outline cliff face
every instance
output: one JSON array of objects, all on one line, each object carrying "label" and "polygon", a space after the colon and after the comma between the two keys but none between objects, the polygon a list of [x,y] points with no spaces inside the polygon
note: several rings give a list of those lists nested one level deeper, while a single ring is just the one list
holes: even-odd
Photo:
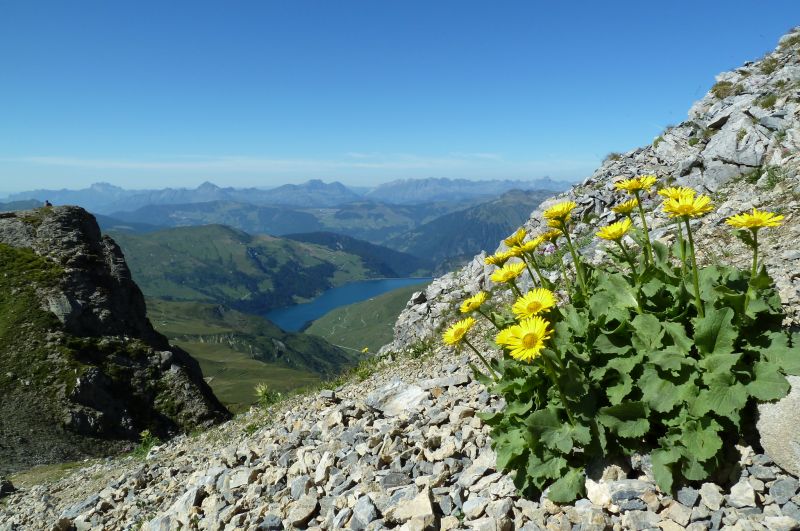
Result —
[{"label": "cliff face", "polygon": [[[754,62],[748,62],[735,70],[718,75],[710,91],[689,109],[688,120],[666,130],[649,145],[626,153],[613,154],[588,178],[568,191],[542,203],[523,226],[530,232],[543,231],[541,213],[556,201],[573,200],[579,205],[573,215],[583,222],[576,225],[577,241],[584,242],[583,254],[588,260],[599,259],[603,252],[593,236],[596,227],[616,219],[610,208],[626,198],[612,187],[616,180],[643,174],[656,174],[663,183],[691,186],[711,194],[717,209],[704,220],[699,235],[707,264],[716,260],[745,265],[750,256],[723,223],[728,216],[753,207],[781,211],[786,217],[783,228],[765,234],[763,253],[767,266],[775,279],[792,325],[800,324],[800,255],[797,244],[800,233],[800,63],[800,28],[781,38],[775,51]],[[398,351],[434,337],[453,316],[453,308],[465,297],[492,286],[489,276],[494,267],[484,266],[482,253],[461,270],[436,279],[425,292],[415,294],[395,324],[395,340],[383,350]],[[663,237],[668,228],[666,219],[654,211],[648,222],[656,237]],[[644,203],[651,211],[656,209],[658,201],[654,198]]]},{"label": "cliff face", "polygon": [[0,218],[0,321],[0,472],[40,463],[98,455],[127,445],[146,429],[163,438],[173,434],[222,421],[229,416],[204,381],[197,362],[185,352],[171,346],[147,321],[143,295],[132,279],[119,247],[109,237],[102,237],[94,217],[78,207],[57,207],[3,214]]}]

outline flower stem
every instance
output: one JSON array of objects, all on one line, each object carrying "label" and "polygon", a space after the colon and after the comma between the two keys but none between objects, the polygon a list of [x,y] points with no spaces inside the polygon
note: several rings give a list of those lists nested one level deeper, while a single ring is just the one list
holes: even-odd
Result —
[{"label": "flower stem", "polygon": [[685,244],[683,236],[683,232],[680,219],[676,221],[678,239],[680,254],[681,264],[681,268],[682,276],[685,276],[686,272],[686,267]]},{"label": "flower stem", "polygon": [[588,297],[585,280],[583,274],[582,265],[575,249],[573,245],[566,226],[564,226],[563,230],[569,250],[573,259],[576,271],[576,275],[582,292],[584,297]]},{"label": "flower stem", "polygon": [[498,375],[491,366],[481,353],[464,337],[464,342],[472,349],[489,371],[492,378],[494,382],[498,382]]},{"label": "flower stem", "polygon": [[563,391],[554,369],[546,358],[543,356],[541,357],[543,366],[553,382],[557,389],[559,393],[561,400],[570,422],[574,426],[575,422],[571,412],[570,408]]},{"label": "flower stem", "polygon": [[[528,256],[529,260],[530,258],[531,263],[539,278],[542,287],[549,287],[549,281],[546,280],[534,256],[531,252]],[[527,265],[527,260],[526,263]],[[529,272],[530,274],[530,269]]]},{"label": "flower stem", "polygon": [[638,313],[642,313],[642,310],[640,294],[640,280],[637,273],[634,260],[629,253],[627,249],[621,240],[614,240],[620,248],[626,260],[629,264],[632,270],[631,276],[636,288],[636,293],[637,305]]},{"label": "flower stem", "polygon": [[501,327],[497,324],[495,320],[491,315],[486,313],[478,307],[477,312],[492,323],[498,330],[501,330]]},{"label": "flower stem", "polygon": [[522,294],[513,279],[512,279],[508,281],[513,290],[517,295],[517,296],[522,297]]},{"label": "flower stem", "polygon": [[704,309],[699,290],[699,275],[696,258],[693,237],[688,216],[684,216],[683,220],[686,226],[689,244],[689,248],[692,262],[694,288],[695,294],[695,303],[697,307],[698,314],[701,318],[704,317]]},{"label": "flower stem", "polygon": [[644,210],[640,198],[639,192],[638,190],[634,192],[637,201],[637,205],[640,215],[642,223],[645,239],[644,241],[646,250],[645,261],[649,260],[650,263],[654,263],[654,259],[650,240],[648,227],[646,221]]},{"label": "flower stem", "polygon": [[751,230],[753,238],[753,258],[750,278],[748,282],[748,287],[745,295],[744,308],[745,313],[749,304],[749,301],[752,295],[752,291],[753,283],[757,275],[758,269],[758,241],[757,236],[758,232],[758,228],[752,228]]}]

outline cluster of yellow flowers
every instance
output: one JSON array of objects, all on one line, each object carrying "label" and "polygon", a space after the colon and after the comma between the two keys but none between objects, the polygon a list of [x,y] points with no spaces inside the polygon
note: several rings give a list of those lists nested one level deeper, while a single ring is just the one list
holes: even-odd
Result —
[{"label": "cluster of yellow flowers", "polygon": [[[460,308],[462,314],[478,313],[488,319],[498,330],[495,340],[514,359],[530,362],[540,356],[553,332],[547,313],[557,305],[557,300],[541,270],[534,252],[546,242],[555,244],[560,237],[564,237],[568,249],[572,256],[576,279],[582,292],[586,296],[586,282],[578,253],[572,244],[569,230],[573,212],[577,206],[574,201],[564,201],[547,208],[543,213],[543,218],[551,229],[526,241],[528,234],[523,227],[504,240],[507,249],[486,258],[485,263],[498,267],[491,275],[492,282],[507,284],[518,295],[511,308],[516,320],[515,324],[501,328],[492,315],[482,308],[490,294],[482,291],[463,301]],[[642,200],[657,183],[656,175],[642,175],[616,182],[616,189],[630,194],[634,197],[611,208],[621,219],[598,229],[596,237],[618,244],[630,265],[632,274],[636,274],[636,266],[628,248],[623,243],[623,238],[635,225],[632,212],[638,211],[642,228],[645,266],[654,261]],[[681,262],[683,268],[687,259],[683,254],[683,224],[687,231],[697,307],[702,316],[703,310],[699,295],[698,277],[690,219],[703,216],[713,210],[711,198],[689,187],[662,187],[657,194],[665,199],[661,206],[664,213],[676,221],[681,247]],[[726,223],[734,228],[751,231],[755,243],[752,276],[756,274],[757,252],[757,231],[762,228],[779,226],[784,216],[755,209],[727,218]],[[494,376],[491,366],[467,339],[468,332],[477,322],[470,316],[452,325],[444,332],[443,339],[447,345],[458,346],[463,342],[475,351]],[[527,269],[532,280],[536,280],[531,267],[537,272],[540,286],[522,294],[514,281]],[[568,280],[562,266],[564,281]]]}]

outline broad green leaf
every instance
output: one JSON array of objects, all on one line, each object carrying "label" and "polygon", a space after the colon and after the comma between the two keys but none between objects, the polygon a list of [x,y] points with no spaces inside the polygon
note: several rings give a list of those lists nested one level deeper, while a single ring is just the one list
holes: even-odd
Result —
[{"label": "broad green leaf", "polygon": [[783,332],[772,332],[767,334],[769,341],[769,345],[761,350],[762,355],[768,360],[779,365],[785,374],[794,375],[800,375],[800,334],[795,334],[791,347],[788,334]]},{"label": "broad green leaf", "polygon": [[703,358],[696,364],[705,371],[703,374],[703,380],[707,383],[717,377],[717,375],[730,373],[732,369],[739,361],[742,355],[741,353],[723,353],[719,354],[712,354]]},{"label": "broad green leaf", "polygon": [[550,500],[556,503],[567,503],[573,501],[584,494],[585,477],[583,473],[580,469],[574,468],[570,468],[566,474],[552,484],[548,489],[547,496]]},{"label": "broad green leaf", "polygon": [[509,463],[527,451],[529,446],[522,429],[513,429],[494,436],[494,447],[496,454],[496,458],[497,466],[501,469],[508,467]]},{"label": "broad green leaf", "polygon": [[509,403],[505,408],[503,412],[507,415],[519,415],[528,414],[533,407],[533,402],[530,400],[524,402],[520,401],[514,402]]},{"label": "broad green leaf", "polygon": [[657,484],[663,492],[671,492],[673,483],[673,465],[679,461],[681,457],[680,451],[676,447],[671,447],[667,449],[661,448],[652,451],[651,458],[653,469],[653,473]]},{"label": "broad green leaf", "polygon": [[538,438],[544,433],[548,431],[558,429],[563,424],[559,419],[557,414],[551,406],[547,408],[538,410],[530,414],[525,421],[525,423]]},{"label": "broad green leaf", "polygon": [[661,323],[667,334],[672,340],[675,347],[680,351],[688,355],[690,352],[694,344],[692,340],[687,336],[685,328],[682,323],[666,321]]},{"label": "broad green leaf", "polygon": [[648,354],[649,361],[661,369],[671,371],[680,371],[683,365],[696,365],[696,361],[680,349],[673,345]]},{"label": "broad green leaf", "polygon": [[633,390],[633,380],[629,374],[621,374],[617,383],[606,387],[606,394],[611,404],[614,405],[621,403],[624,398]]},{"label": "broad green leaf", "polygon": [[755,398],[761,401],[768,401],[780,399],[787,395],[790,389],[790,384],[781,372],[778,364],[762,361],[756,363],[754,367],[754,378],[751,382],[747,384],[747,392]]},{"label": "broad green leaf", "polygon": [[539,478],[556,479],[561,477],[565,468],[567,468],[567,461],[562,457],[552,457],[546,460],[542,460],[532,454],[528,461],[527,470],[528,474],[534,477]]},{"label": "broad green leaf", "polygon": [[740,417],[739,412],[745,406],[748,396],[746,387],[734,379],[732,375],[719,375],[709,383],[710,388],[701,390],[693,405],[692,414],[696,416],[703,416],[710,412],[720,416],[728,417],[737,425]]},{"label": "broad green leaf", "polygon": [[634,332],[632,339],[632,343],[635,349],[639,351],[649,351],[656,350],[660,348],[664,331],[658,319],[654,316],[650,314],[639,314],[631,322]]},{"label": "broad green leaf", "polygon": [[598,421],[621,437],[628,438],[641,437],[648,431],[650,426],[647,416],[647,409],[643,402],[627,402],[617,405],[605,407],[598,410]]},{"label": "broad green leaf", "polygon": [[696,345],[702,355],[717,354],[733,353],[733,344],[737,336],[736,328],[731,324],[734,313],[732,309],[728,308],[719,309],[708,307],[704,317],[695,317],[693,321],[695,332],[694,336]]},{"label": "broad green leaf", "polygon": [[663,378],[653,366],[647,366],[638,381],[642,394],[643,400],[652,410],[660,412],[666,412],[671,410],[679,403],[691,397],[691,392],[695,386],[691,381],[681,385],[677,385],[673,382],[667,379]]},{"label": "broad green leaf", "polygon": [[563,454],[567,454],[571,452],[573,447],[573,442],[570,428],[567,424],[563,424],[557,428],[544,431],[540,437],[540,443],[552,450],[556,450]]},{"label": "broad green leaf", "polygon": [[698,421],[691,421],[686,423],[683,430],[681,441],[691,456],[698,461],[706,461],[715,455],[722,447],[722,441],[717,433],[723,429],[715,420],[707,418],[707,417]]},{"label": "broad green leaf", "polygon": [[685,478],[691,481],[698,481],[706,479],[709,476],[712,463],[697,461],[690,452],[684,459],[681,466],[681,471]]}]

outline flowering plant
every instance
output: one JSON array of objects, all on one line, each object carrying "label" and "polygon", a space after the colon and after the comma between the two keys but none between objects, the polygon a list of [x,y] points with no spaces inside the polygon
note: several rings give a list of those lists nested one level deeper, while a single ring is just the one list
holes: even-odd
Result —
[{"label": "flowering plant", "polygon": [[[527,234],[518,232],[508,240],[509,250],[486,260],[500,267],[491,278],[514,292],[516,299],[507,316],[482,309],[490,294],[470,297],[462,306],[462,313],[482,315],[496,330],[495,342],[503,355],[498,359],[482,355],[468,337],[474,318],[466,327],[463,320],[444,333],[446,343],[457,347],[464,343],[476,352],[489,373],[479,377],[507,402],[502,410],[481,416],[490,425],[499,468],[516,471],[515,482],[522,491],[530,494],[547,489],[550,500],[567,503],[584,493],[584,467],[594,459],[650,452],[656,481],[661,489],[669,492],[677,482],[700,481],[718,471],[752,417],[757,402],[780,399],[790,390],[786,374],[800,374],[799,339],[782,328],[784,315],[774,283],[758,256],[758,230],[779,225],[783,216],[757,210],[731,217],[727,221],[753,250],[753,263],[749,271],[723,266],[698,267],[692,222],[714,209],[710,198],[686,187],[660,189],[663,213],[675,221],[676,241],[672,248],[649,237],[643,203],[656,183],[655,176],[642,176],[618,182],[617,188],[635,196],[615,209],[622,219],[597,230],[596,237],[608,242],[610,261],[593,268],[582,261],[571,234],[573,202],[561,202],[543,212],[551,231],[526,242]],[[565,245],[573,261],[561,265],[561,281],[553,285],[544,274],[536,251],[543,242]],[[526,271],[538,286],[524,294],[518,289],[517,278]]]}]

